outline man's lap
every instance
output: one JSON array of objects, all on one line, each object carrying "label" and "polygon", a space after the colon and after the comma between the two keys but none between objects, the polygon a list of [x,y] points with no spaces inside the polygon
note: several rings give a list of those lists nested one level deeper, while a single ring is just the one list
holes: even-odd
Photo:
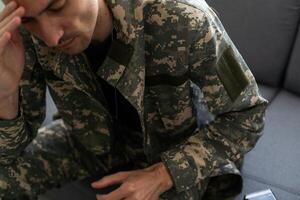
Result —
[{"label": "man's lap", "polygon": [[[100,179],[102,176],[114,173],[120,171],[127,171],[148,166],[143,158],[135,160],[135,162],[129,162],[133,156],[140,155],[140,153],[134,153],[132,149],[125,145],[117,144],[117,147],[114,152],[104,156],[95,161],[95,165],[101,163],[100,171],[94,172],[89,172],[84,161],[85,152],[77,148],[73,143],[70,133],[66,128],[62,120],[57,120],[40,129],[37,136],[25,150],[23,154],[18,157],[10,166],[0,166],[0,199],[20,199],[24,195],[32,198],[36,198],[40,194],[44,193],[52,188],[60,186],[71,181],[83,179],[93,181]],[[100,191],[94,191],[103,193],[110,191],[113,187]],[[130,153],[124,149],[129,149]],[[140,148],[137,152],[141,152]]]},{"label": "man's lap", "polygon": [[40,129],[38,135],[26,149],[23,154],[19,157],[9,166],[0,166],[0,196],[4,199],[9,197],[9,199],[18,199],[20,195],[36,196],[38,194],[45,192],[49,189],[70,181],[83,178],[89,175],[88,173],[80,163],[77,151],[72,145],[68,132],[62,122],[63,121],[56,121],[50,125]]},{"label": "man's lap", "polygon": [[[47,126],[40,129],[38,134],[34,141],[29,145],[21,156],[17,158],[15,162],[9,166],[0,166],[0,199],[21,199],[21,195],[25,195],[34,198],[52,188],[74,180],[79,180],[92,176],[81,162],[82,152],[73,146],[72,140],[68,131],[61,120],[58,120]],[[147,167],[144,159],[141,159],[128,164],[124,163],[127,158],[123,159],[124,156],[110,154],[105,158],[100,160],[102,161],[104,166],[108,166],[108,161],[113,159],[114,167],[107,172],[107,168],[101,172],[98,173],[99,177],[91,177],[95,180],[99,179],[104,175],[114,173],[118,171],[125,171],[137,168]],[[173,189],[164,194],[161,199],[183,200],[186,199],[201,199],[208,185],[209,181],[204,181],[201,185],[199,184],[188,191],[183,192],[179,194]],[[107,190],[102,191],[95,191],[95,193],[107,193],[109,189],[108,187]],[[118,152],[123,152],[120,145]],[[215,184],[213,188],[217,189]]]}]

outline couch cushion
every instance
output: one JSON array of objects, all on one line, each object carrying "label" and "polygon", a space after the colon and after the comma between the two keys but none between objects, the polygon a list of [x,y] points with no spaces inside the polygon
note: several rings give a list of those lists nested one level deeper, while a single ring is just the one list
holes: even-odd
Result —
[{"label": "couch cushion", "polygon": [[251,69],[258,81],[258,82],[273,86],[277,86],[280,85],[282,73],[288,62],[290,52],[292,48],[295,39],[300,12],[300,0],[241,0],[207,0],[208,4],[217,10],[224,25],[229,34]]},{"label": "couch cushion", "polygon": [[246,175],[244,175],[244,185],[242,193],[237,197],[236,196],[235,200],[242,200],[245,195],[255,192],[268,189],[271,189],[277,199],[278,200],[298,200],[300,199],[300,195],[297,195],[286,191],[276,187],[272,185],[266,184],[262,181],[260,180],[253,179],[250,177],[246,177]]},{"label": "couch cushion", "polygon": [[278,89],[278,88],[273,87],[262,84],[259,84],[259,90],[261,95],[266,99],[271,102],[274,98],[277,93]]},{"label": "couch cushion", "polygon": [[299,149],[300,133],[300,98],[286,91],[281,91],[269,106],[266,118],[266,123],[264,131],[264,134],[258,142],[256,147],[245,157],[245,164],[243,168],[243,173],[245,177],[250,177],[266,184],[274,186],[289,193],[300,196],[300,153]]},{"label": "couch cushion", "polygon": [[285,88],[289,90],[298,94],[300,94],[300,52],[300,25],[299,27],[298,34],[293,51],[291,57],[290,63],[288,68],[285,80]]}]

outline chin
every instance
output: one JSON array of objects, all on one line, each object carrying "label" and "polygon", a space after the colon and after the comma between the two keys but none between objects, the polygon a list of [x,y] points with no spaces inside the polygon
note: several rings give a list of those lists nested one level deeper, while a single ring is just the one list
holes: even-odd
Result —
[{"label": "chin", "polygon": [[89,42],[83,41],[85,42],[81,41],[75,41],[73,45],[66,49],[62,49],[63,52],[70,55],[76,55],[81,53],[89,46]]},{"label": "chin", "polygon": [[79,49],[77,49],[73,48],[75,49],[70,49],[62,50],[63,52],[69,55],[77,55],[83,52],[83,50]]}]

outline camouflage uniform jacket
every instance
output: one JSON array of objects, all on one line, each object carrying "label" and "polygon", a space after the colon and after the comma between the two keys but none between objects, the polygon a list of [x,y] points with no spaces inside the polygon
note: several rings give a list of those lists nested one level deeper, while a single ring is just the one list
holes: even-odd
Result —
[{"label": "camouflage uniform jacket", "polygon": [[44,117],[45,87],[47,85],[67,126],[71,129],[75,140],[88,152],[98,156],[110,151],[112,120],[106,108],[106,104],[96,76],[101,77],[120,92],[135,107],[140,119],[144,141],[144,151],[150,163],[162,160],[167,166],[173,179],[176,190],[180,192],[189,188],[209,177],[230,173],[238,174],[235,163],[241,159],[245,153],[252,149],[260,136],[264,123],[264,114],[267,102],[260,96],[256,82],[252,74],[225,31],[218,18],[204,0],[146,0],[142,1],[106,0],[113,14],[116,37],[104,62],[95,75],[91,70],[84,54],[69,56],[56,49],[51,49],[27,33],[24,33],[24,41],[26,48],[26,64],[20,88],[20,113],[18,119],[0,122],[0,144],[1,164],[10,163],[32,140]]}]

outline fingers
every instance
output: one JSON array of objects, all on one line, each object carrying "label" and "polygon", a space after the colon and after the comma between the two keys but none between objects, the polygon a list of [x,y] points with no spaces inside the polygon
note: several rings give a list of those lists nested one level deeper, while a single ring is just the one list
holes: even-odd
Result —
[{"label": "fingers", "polygon": [[17,6],[16,2],[12,1],[6,5],[2,11],[1,13],[0,11],[0,21],[1,21],[6,17],[13,11],[17,8]]},{"label": "fingers", "polygon": [[11,38],[11,34],[8,32],[4,33],[1,37],[0,35],[0,54],[1,56],[6,46],[10,40]]},{"label": "fingers", "polygon": [[92,183],[91,186],[98,189],[108,187],[108,186],[122,183],[129,175],[129,172],[121,172],[108,176],[104,177],[98,181]]},{"label": "fingers", "polygon": [[0,28],[0,35],[2,35],[7,32],[10,32],[11,33],[15,31],[21,23],[21,19],[17,17],[12,20],[2,28]]},{"label": "fingers", "polygon": [[12,12],[1,21],[0,22],[0,36],[6,32],[13,32],[21,23],[21,18],[24,14],[25,13],[25,9],[23,7],[19,7]]},{"label": "fingers", "polygon": [[22,7],[18,7],[18,8],[9,13],[9,15],[8,15],[0,21],[0,25],[1,29],[3,27],[12,20],[17,17],[17,18],[21,18],[25,13],[25,9]]}]

